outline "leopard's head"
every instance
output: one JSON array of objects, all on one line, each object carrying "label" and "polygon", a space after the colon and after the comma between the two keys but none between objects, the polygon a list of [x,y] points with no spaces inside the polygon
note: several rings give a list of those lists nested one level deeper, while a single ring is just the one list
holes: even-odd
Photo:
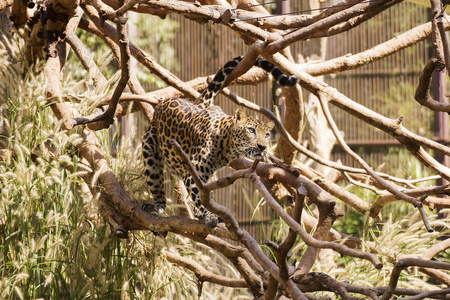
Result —
[{"label": "leopard's head", "polygon": [[269,145],[270,132],[274,125],[273,121],[264,122],[247,115],[242,109],[238,109],[235,114],[234,119],[234,133],[233,138],[234,144],[240,156],[245,155],[243,156],[252,157],[263,156],[265,151]]}]

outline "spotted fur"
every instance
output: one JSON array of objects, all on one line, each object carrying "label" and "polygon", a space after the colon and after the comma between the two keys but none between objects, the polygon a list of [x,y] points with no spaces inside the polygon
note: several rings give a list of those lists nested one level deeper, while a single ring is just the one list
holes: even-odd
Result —
[{"label": "spotted fur", "polygon": [[[196,105],[184,99],[175,98],[163,101],[156,106],[153,119],[145,134],[143,144],[143,154],[146,168],[145,173],[149,187],[154,199],[154,205],[143,204],[143,208],[150,211],[160,213],[164,211],[166,204],[163,181],[163,169],[165,164],[169,172],[182,179],[194,203],[194,213],[196,217],[204,219],[206,224],[214,226],[219,222],[219,218],[204,208],[201,202],[199,190],[196,186],[193,179],[186,170],[180,158],[169,141],[174,138],[181,146],[188,156],[203,182],[209,182],[216,170],[225,166],[233,159],[244,156],[250,157],[263,156],[268,145],[270,132],[274,125],[272,121],[264,122],[247,115],[243,110],[238,109],[233,117],[224,113],[220,107],[212,105],[213,97],[223,88],[222,83],[242,58],[240,57],[227,63],[216,75],[206,90],[198,100]],[[290,85],[297,83],[296,77],[287,77],[271,64],[260,61],[259,66],[272,72],[281,84]]]}]

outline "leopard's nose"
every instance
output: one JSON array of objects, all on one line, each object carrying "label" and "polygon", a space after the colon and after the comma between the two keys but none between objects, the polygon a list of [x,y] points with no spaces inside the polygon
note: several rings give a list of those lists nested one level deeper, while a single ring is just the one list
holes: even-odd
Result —
[{"label": "leopard's nose", "polygon": [[266,147],[267,146],[263,145],[258,144],[258,148],[261,153],[265,151]]}]

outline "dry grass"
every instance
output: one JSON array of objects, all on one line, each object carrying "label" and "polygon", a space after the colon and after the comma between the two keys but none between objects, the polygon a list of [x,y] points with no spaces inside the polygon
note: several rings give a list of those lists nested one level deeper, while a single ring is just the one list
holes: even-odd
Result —
[{"label": "dry grass", "polygon": [[[160,299],[197,299],[197,280],[191,272],[177,267],[165,260],[162,254],[162,248],[169,248],[199,262],[211,271],[233,277],[238,276],[232,266],[213,251],[206,249],[202,252],[191,242],[171,234],[165,239],[155,237],[149,232],[139,232],[132,234],[129,240],[120,240],[114,237],[109,227],[99,215],[95,204],[95,195],[91,195],[79,175],[89,172],[90,168],[79,163],[76,150],[81,140],[76,131],[63,131],[45,100],[45,79],[42,73],[43,63],[30,67],[25,64],[22,57],[23,40],[17,38],[11,44],[0,47],[0,67],[0,95],[1,119],[5,130],[1,137],[2,143],[15,152],[13,157],[0,163],[0,299]],[[145,200],[149,197],[142,177],[141,148],[125,138],[117,147],[116,157],[108,156],[109,161],[119,179],[135,199]],[[74,104],[75,114],[83,114],[90,110],[101,98],[94,89],[90,89],[90,79],[79,79],[87,75],[74,64],[68,64],[65,74],[64,93],[84,95],[83,104]],[[204,284],[202,299],[251,299],[246,291],[241,291]],[[106,131],[97,132],[106,153],[110,152],[110,134]],[[51,142],[54,152],[52,157],[43,144]],[[35,149],[39,150],[38,156],[31,156]],[[114,76],[111,86],[118,76]]]}]

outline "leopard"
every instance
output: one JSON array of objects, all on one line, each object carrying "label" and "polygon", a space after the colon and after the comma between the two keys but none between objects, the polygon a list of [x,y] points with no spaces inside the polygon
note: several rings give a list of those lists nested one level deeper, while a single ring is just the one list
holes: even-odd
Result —
[{"label": "leopard", "polygon": [[[162,101],[156,105],[153,117],[144,135],[142,146],[146,181],[153,198],[154,204],[143,203],[142,208],[147,211],[158,214],[164,213],[166,202],[163,171],[165,166],[169,173],[181,179],[192,199],[194,216],[199,219],[203,219],[206,225],[214,227],[223,220],[216,215],[207,210],[201,202],[200,190],[196,185],[193,178],[186,169],[182,159],[176,151],[171,140],[176,140],[190,160],[200,179],[205,183],[210,181],[217,170],[228,165],[230,161],[243,156],[253,158],[265,155],[274,125],[273,120],[263,121],[249,115],[239,107],[232,116],[225,113],[220,107],[213,104],[216,95],[222,90],[225,80],[244,57],[240,56],[229,61],[219,70],[203,92],[194,102],[181,98],[172,98]],[[271,73],[275,80],[282,86],[293,86],[298,83],[298,78],[294,76],[288,76],[281,72],[276,66],[259,57],[255,65]]]}]

